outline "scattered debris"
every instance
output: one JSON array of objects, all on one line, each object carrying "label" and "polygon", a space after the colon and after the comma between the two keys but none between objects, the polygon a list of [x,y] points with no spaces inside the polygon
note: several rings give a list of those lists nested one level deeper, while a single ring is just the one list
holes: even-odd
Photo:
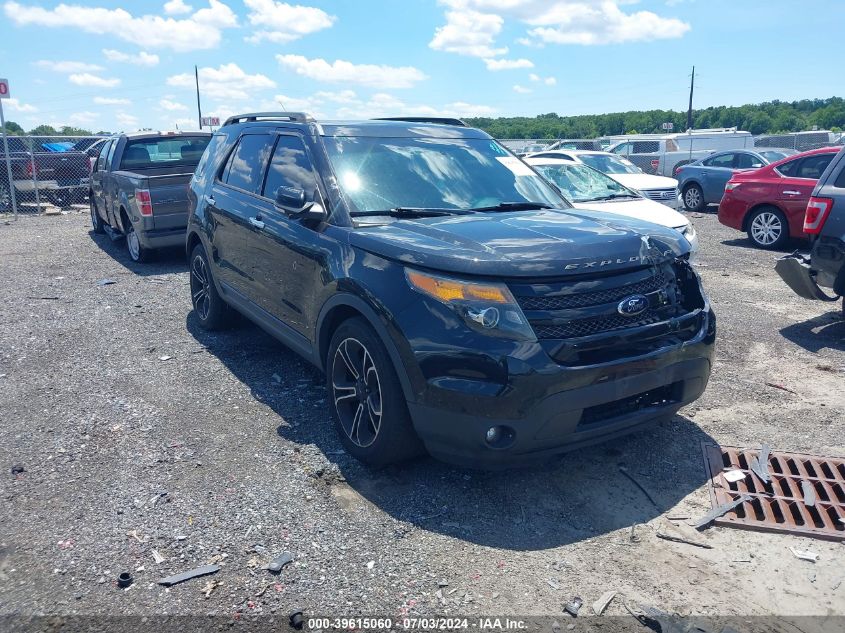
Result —
[{"label": "scattered debris", "polygon": [[551,588],[556,590],[560,588],[560,585],[555,581],[551,579],[547,579],[546,582]]},{"label": "scattered debris", "polygon": [[629,479],[642,491],[649,500],[655,507],[660,508],[659,504],[656,501],[648,491],[630,472],[627,468],[623,466],[619,466],[619,471],[625,475]]},{"label": "scattered debris", "polygon": [[303,628],[304,622],[303,612],[300,610],[296,610],[289,614],[289,622],[290,626],[297,630],[301,630]]},{"label": "scattered debris", "polygon": [[150,551],[152,555],[156,564],[160,564],[164,562],[165,558],[156,550],[154,549]]},{"label": "scattered debris", "polygon": [[636,528],[637,524],[632,524],[630,529],[629,538],[630,542],[635,543],[639,543],[641,539],[640,538],[637,534],[636,532]]},{"label": "scattered debris", "polygon": [[164,578],[158,581],[158,584],[165,586],[171,586],[194,578],[216,573],[222,569],[217,565],[206,565],[201,567]]},{"label": "scattered debris", "polygon": [[583,603],[582,598],[575,596],[572,601],[564,605],[564,611],[569,614],[573,617],[577,617],[579,611]]},{"label": "scattered debris", "polygon": [[289,552],[284,552],[276,557],[268,563],[265,569],[273,573],[281,573],[282,568],[293,561],[293,557]]},{"label": "scattered debris", "polygon": [[789,547],[790,550],[796,558],[812,562],[815,562],[819,560],[819,556],[817,553],[807,550],[799,550],[793,547]]},{"label": "scattered debris", "polygon": [[367,570],[371,570],[373,569],[375,565],[375,561],[373,560],[370,561],[366,563]]},{"label": "scattered debris", "polygon": [[123,572],[118,575],[117,582],[117,586],[121,588],[125,588],[129,587],[132,583],[133,579],[132,575],[128,572]]},{"label": "scattered debris", "polygon": [[707,526],[715,520],[745,502],[751,501],[752,497],[746,494],[744,494],[730,502],[725,503],[718,506],[713,509],[708,513],[696,521],[693,525],[697,530]]},{"label": "scattered debris", "polygon": [[172,357],[168,355],[161,355],[163,356],[159,356],[159,360],[162,361],[166,361],[171,359]]},{"label": "scattered debris", "polygon": [[11,474],[14,475],[22,474],[22,473],[26,472],[26,470],[24,466],[20,464],[16,464],[11,467]]},{"label": "scattered debris", "polygon": [[276,383],[280,383],[282,382],[282,378],[277,374],[275,372],[272,376],[272,378]]},{"label": "scattered debris", "polygon": [[102,279],[97,282],[98,287],[99,286],[105,286],[112,285],[118,283],[114,280],[110,279]]},{"label": "scattered debris", "polygon": [[58,547],[63,550],[71,549],[74,545],[74,541],[72,539],[68,539],[66,540],[61,540],[57,542]]},{"label": "scattered debris", "polygon": [[616,595],[616,591],[607,591],[597,600],[593,603],[592,608],[596,615],[601,615]]},{"label": "scattered debris", "polygon": [[762,444],[759,455],[759,457],[752,458],[750,465],[752,471],[764,484],[768,484],[772,480],[768,470],[768,465],[770,453],[770,448],[768,444]]},{"label": "scattered debris", "polygon": [[734,483],[743,479],[748,475],[745,471],[738,469],[733,469],[727,471],[723,473],[724,478],[730,483]]},{"label": "scattered debris", "polygon": [[130,537],[134,538],[140,543],[145,543],[145,540],[138,534],[137,530],[132,530],[126,533],[126,535]]},{"label": "scattered debris", "polygon": [[32,300],[59,300],[59,296],[28,296],[27,299]]},{"label": "scattered debris", "polygon": [[691,516],[687,513],[679,513],[678,512],[667,514],[666,518],[671,521],[675,521],[688,520]]},{"label": "scattered debris", "polygon": [[816,500],[816,491],[814,487],[808,482],[802,480],[801,484],[804,504],[809,507],[815,506]]},{"label": "scattered debris", "polygon": [[746,555],[747,556],[741,556],[733,559],[732,562],[739,563],[750,563],[751,561],[751,557]]},{"label": "scattered debris", "polygon": [[798,393],[791,389],[781,384],[769,382],[766,382],[765,385],[774,388],[785,391],[791,393],[795,395],[799,395]]},{"label": "scattered debris", "polygon": [[711,545],[703,542],[683,537],[683,536],[670,533],[658,530],[655,535],[661,539],[690,545],[707,549],[714,549]]},{"label": "scattered debris", "polygon": [[201,594],[202,592],[208,600],[211,594],[217,587],[222,585],[223,583],[212,579],[207,582],[201,590]]}]

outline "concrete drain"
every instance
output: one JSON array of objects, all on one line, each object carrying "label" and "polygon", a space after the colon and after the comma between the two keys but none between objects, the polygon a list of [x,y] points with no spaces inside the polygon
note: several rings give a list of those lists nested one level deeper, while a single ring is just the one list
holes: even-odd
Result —
[{"label": "concrete drain", "polygon": [[[845,459],[772,451],[765,446],[760,449],[747,449],[702,443],[706,466],[708,470],[711,501],[714,507],[737,500],[744,494],[750,498],[714,521],[717,525],[774,532],[782,532],[831,540],[845,541]],[[762,456],[767,459],[758,461]]]}]

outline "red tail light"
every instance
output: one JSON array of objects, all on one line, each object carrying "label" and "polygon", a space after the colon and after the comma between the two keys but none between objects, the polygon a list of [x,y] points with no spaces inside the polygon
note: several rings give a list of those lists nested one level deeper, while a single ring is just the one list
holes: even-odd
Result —
[{"label": "red tail light", "polygon": [[135,189],[135,198],[138,209],[141,216],[146,216],[148,217],[153,215],[153,209],[150,192],[149,190],[139,189]]},{"label": "red tail light", "polygon": [[34,164],[33,160],[31,160],[26,163],[26,167],[25,174],[27,178],[33,178],[35,170],[34,168]]},{"label": "red tail light", "polygon": [[817,197],[811,197],[806,210],[803,229],[806,234],[814,235],[820,233],[833,205],[834,199]]},{"label": "red tail light", "polygon": [[725,192],[730,192],[737,188],[740,184],[741,183],[730,181],[725,185]]},{"label": "red tail light", "polygon": [[659,159],[653,159],[655,160],[651,160],[651,167],[656,171],[659,167]]}]

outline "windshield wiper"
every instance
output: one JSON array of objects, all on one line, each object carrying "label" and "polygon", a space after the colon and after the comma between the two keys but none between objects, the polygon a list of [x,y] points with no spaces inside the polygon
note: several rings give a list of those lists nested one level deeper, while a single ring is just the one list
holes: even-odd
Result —
[{"label": "windshield wiper", "polygon": [[528,202],[502,202],[496,205],[483,207],[477,207],[469,209],[466,211],[479,212],[514,211],[525,210],[529,210],[550,209],[555,208],[550,205],[544,203]]},{"label": "windshield wiper", "polygon": [[432,217],[464,214],[468,212],[462,209],[452,208],[418,207],[396,207],[386,210],[375,210],[352,212],[352,217],[371,216],[414,217]]},{"label": "windshield wiper", "polygon": [[632,194],[616,193],[618,194],[613,194],[606,196],[594,198],[591,200],[596,201],[600,201],[616,199],[627,198],[637,198],[640,197]]}]

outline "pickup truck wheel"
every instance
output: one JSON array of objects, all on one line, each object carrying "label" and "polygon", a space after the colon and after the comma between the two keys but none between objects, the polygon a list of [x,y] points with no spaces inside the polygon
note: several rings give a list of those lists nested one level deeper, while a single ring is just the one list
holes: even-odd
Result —
[{"label": "pickup truck wheel", "polygon": [[699,185],[695,184],[690,184],[683,189],[683,202],[686,209],[691,212],[700,212],[705,206],[703,191]]},{"label": "pickup truck wheel", "polygon": [[789,238],[788,223],[782,212],[774,207],[760,207],[748,218],[747,233],[750,240],[758,247],[768,249],[777,249],[784,245]]},{"label": "pickup truck wheel", "polygon": [[192,251],[190,262],[190,285],[192,305],[200,325],[205,330],[221,330],[229,326],[232,320],[232,310],[224,300],[218,294],[203,246],[198,244]]},{"label": "pickup truck wheel", "polygon": [[95,234],[101,234],[105,233],[104,224],[101,217],[99,216],[95,201],[92,196],[89,201],[91,220],[92,229]]},{"label": "pickup truck wheel", "polygon": [[133,262],[142,263],[149,261],[151,258],[152,251],[142,245],[132,223],[128,219],[125,220],[126,230],[126,240],[127,248],[130,258]]},{"label": "pickup truck wheel", "polygon": [[332,337],[326,365],[327,382],[332,416],[339,436],[347,452],[367,465],[381,467],[413,458],[423,452],[422,445],[414,430],[400,383],[389,355],[381,341],[366,321],[360,318],[351,318],[341,324]]}]

